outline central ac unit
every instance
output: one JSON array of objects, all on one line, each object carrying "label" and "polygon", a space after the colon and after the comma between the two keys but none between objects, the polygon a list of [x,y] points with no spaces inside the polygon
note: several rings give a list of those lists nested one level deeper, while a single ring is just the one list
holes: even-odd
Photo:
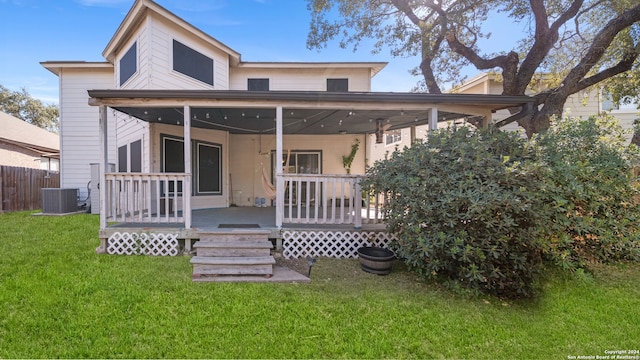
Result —
[{"label": "central ac unit", "polygon": [[42,188],[42,209],[43,213],[57,214],[61,214],[75,212],[78,210],[77,202],[78,196],[78,189],[45,188]]}]

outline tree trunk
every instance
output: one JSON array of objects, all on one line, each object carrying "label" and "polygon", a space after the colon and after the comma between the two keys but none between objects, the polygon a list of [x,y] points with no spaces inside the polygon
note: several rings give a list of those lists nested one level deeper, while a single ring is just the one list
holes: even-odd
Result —
[{"label": "tree trunk", "polygon": [[527,137],[531,138],[533,134],[542,132],[548,129],[551,125],[551,118],[555,116],[557,117],[561,117],[567,96],[560,94],[553,94],[548,97],[541,107],[535,108],[532,116],[519,120],[518,124],[525,129]]}]

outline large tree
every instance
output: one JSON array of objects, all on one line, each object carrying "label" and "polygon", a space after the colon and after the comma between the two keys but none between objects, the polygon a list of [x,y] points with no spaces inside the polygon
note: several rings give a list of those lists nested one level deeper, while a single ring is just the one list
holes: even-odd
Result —
[{"label": "large tree", "polygon": [[0,84],[0,111],[4,112],[29,123],[50,131],[57,133],[59,128],[59,110],[57,106],[52,104],[44,104],[39,100],[34,98],[23,88],[19,91],[11,91]]},{"label": "large tree", "polygon": [[[307,0],[312,17],[307,43],[308,48],[323,48],[334,38],[339,38],[341,47],[352,45],[354,50],[366,39],[375,39],[374,52],[389,48],[393,56],[420,56],[421,60],[415,71],[423,76],[422,89],[430,93],[441,93],[443,84],[454,84],[464,80],[460,73],[461,67],[471,64],[481,71],[498,71],[502,76],[504,95],[522,95],[533,89],[537,104],[524,113],[497,124],[503,126],[515,120],[531,135],[549,127],[549,120],[552,115],[561,115],[565,102],[569,96],[597,84],[601,85],[612,93],[614,99],[623,101],[637,95],[640,88],[637,74],[640,70],[640,4],[635,0],[513,0],[509,1],[482,0]],[[486,21],[499,12],[505,13],[516,23],[525,25],[524,36],[515,48],[507,48],[498,53],[485,53],[479,46],[479,41],[491,35],[482,29]],[[546,75],[543,87],[532,86],[539,81],[541,73]],[[505,24],[502,31],[513,31],[511,24]]]}]

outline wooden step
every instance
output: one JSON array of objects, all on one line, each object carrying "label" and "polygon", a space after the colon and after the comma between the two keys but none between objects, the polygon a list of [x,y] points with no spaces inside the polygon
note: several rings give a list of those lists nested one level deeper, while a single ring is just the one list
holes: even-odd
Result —
[{"label": "wooden step", "polygon": [[270,241],[242,240],[238,240],[234,241],[198,241],[193,246],[196,250],[196,256],[215,257],[254,257],[269,256],[273,246]]},{"label": "wooden step", "polygon": [[193,266],[193,274],[195,278],[202,275],[265,275],[270,276],[273,272],[273,264],[275,264],[275,259],[271,256],[247,257],[212,257],[194,256],[190,261]]},{"label": "wooden step", "polygon": [[199,231],[200,241],[225,241],[248,240],[268,240],[271,231],[262,229],[218,229],[220,230]]}]

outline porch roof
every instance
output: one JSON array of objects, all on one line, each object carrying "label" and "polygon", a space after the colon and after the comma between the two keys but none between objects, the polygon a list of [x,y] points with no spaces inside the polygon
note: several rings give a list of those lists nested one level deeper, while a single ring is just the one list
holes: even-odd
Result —
[{"label": "porch roof", "polygon": [[438,121],[454,120],[487,115],[499,109],[522,107],[535,101],[532,97],[474,94],[435,94],[413,93],[375,92],[277,91],[204,90],[89,90],[89,105],[105,105],[146,122],[180,125],[183,120],[183,110],[185,105],[191,106],[192,127],[224,130],[236,134],[267,134],[275,132],[275,107],[283,106],[283,133],[288,134],[363,134],[375,132],[377,121],[382,120],[385,124],[385,131],[428,124],[430,109],[438,108]]}]

